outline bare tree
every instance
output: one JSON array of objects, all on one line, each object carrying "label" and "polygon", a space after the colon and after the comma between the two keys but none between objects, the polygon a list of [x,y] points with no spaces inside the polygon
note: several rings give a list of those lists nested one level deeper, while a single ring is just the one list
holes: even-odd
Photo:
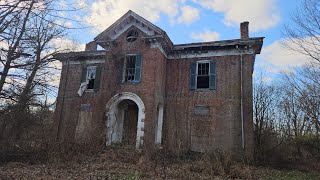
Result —
[{"label": "bare tree", "polygon": [[[20,58],[22,56],[27,56],[29,55],[23,52],[22,42],[24,35],[27,29],[27,24],[30,17],[31,13],[35,6],[35,1],[33,0],[24,2],[24,6],[20,8],[21,1],[17,1],[11,7],[10,5],[6,8],[1,10],[0,14],[2,15],[2,20],[0,23],[2,33],[0,33],[0,42],[2,43],[0,60],[3,66],[2,69],[0,81],[0,96],[6,95],[4,91],[3,93],[3,88],[7,78],[9,74],[9,70],[18,66],[16,63]],[[9,14],[17,11],[19,12],[12,15]]]},{"label": "bare tree", "polygon": [[0,33],[3,33],[8,27],[12,22],[12,21],[16,19],[22,11],[28,8],[28,7],[23,6],[25,5],[24,1],[18,0],[4,0],[0,2],[0,10],[1,8],[0,15]]},{"label": "bare tree", "polygon": [[[25,70],[30,71],[31,66],[35,64],[34,57],[39,53],[39,49],[35,49],[35,44],[30,42],[40,37],[32,37],[31,32],[35,34],[35,23],[42,21],[42,27],[43,33],[40,38],[47,37],[52,34],[45,34],[51,29],[70,29],[67,25],[66,21],[71,21],[79,23],[78,21],[67,18],[58,14],[62,12],[75,11],[77,10],[70,5],[70,8],[64,9],[58,6],[59,1],[51,0],[5,0],[4,2],[0,1],[0,63],[0,72],[1,76],[0,81],[0,98],[16,100],[12,98],[12,93],[17,93],[13,90],[18,88],[14,86],[25,86],[25,79],[30,78],[29,74],[26,75]],[[43,51],[48,51],[48,47],[38,47]],[[55,35],[49,38],[51,41],[59,36]],[[36,45],[41,46],[41,43]]]},{"label": "bare tree", "polygon": [[293,136],[297,137],[306,133],[313,133],[319,136],[320,130],[320,93],[320,65],[315,63],[311,63],[306,65],[301,69],[296,69],[295,73],[287,74],[283,74],[283,79],[286,84],[283,89],[285,94],[283,100],[283,109],[285,113],[286,119],[292,122],[288,122],[291,127],[287,129],[293,130]]},{"label": "bare tree", "polygon": [[277,115],[279,110],[278,106],[280,93],[278,88],[275,84],[266,82],[265,77],[264,79],[262,75],[255,78],[253,89],[253,110],[254,120],[253,118],[254,126],[255,148],[254,150],[256,159],[263,160],[266,158],[267,153],[277,147],[281,142],[277,136],[281,133],[277,133],[281,130],[281,125]]},{"label": "bare tree", "polygon": [[[20,11],[20,14],[14,15],[10,14],[6,16],[11,22],[6,19],[0,23],[0,27],[3,27],[3,33],[0,33],[0,42],[5,43],[1,50],[1,62],[3,66],[0,66],[1,77],[0,82],[0,99],[5,99],[9,100],[5,107],[0,118],[0,140],[7,139],[3,137],[11,137],[11,143],[16,143],[19,139],[24,130],[35,122],[34,113],[34,107],[43,105],[39,96],[47,98],[48,94],[55,87],[50,84],[54,68],[51,66],[54,61],[53,55],[60,51],[51,43],[56,39],[64,37],[67,29],[57,16],[59,11],[55,9],[55,5],[53,0],[45,0],[41,1],[35,0],[19,0],[20,6],[9,7],[15,9],[10,12]],[[5,13],[1,11],[0,15]],[[24,4],[23,8],[20,4]],[[45,105],[48,105],[47,100]]]},{"label": "bare tree", "polygon": [[314,61],[320,63],[320,4],[320,0],[303,0],[303,3],[291,17],[292,22],[286,25],[284,31],[287,42],[283,44],[288,48],[295,51],[303,54],[309,57]]}]

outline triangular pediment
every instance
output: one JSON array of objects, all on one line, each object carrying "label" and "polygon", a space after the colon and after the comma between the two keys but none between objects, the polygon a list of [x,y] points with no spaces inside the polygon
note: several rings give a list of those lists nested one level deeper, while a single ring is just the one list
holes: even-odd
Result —
[{"label": "triangular pediment", "polygon": [[130,27],[134,26],[139,29],[147,35],[149,36],[162,35],[166,33],[161,29],[137,14],[130,10],[129,11],[114,23],[96,37],[95,36],[94,40],[99,43],[100,42],[112,41],[114,40],[129,29]]}]

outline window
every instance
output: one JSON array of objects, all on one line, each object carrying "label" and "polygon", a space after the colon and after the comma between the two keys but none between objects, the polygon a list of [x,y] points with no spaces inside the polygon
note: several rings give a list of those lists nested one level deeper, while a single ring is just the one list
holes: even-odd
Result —
[{"label": "window", "polygon": [[88,67],[87,70],[87,74],[86,79],[88,83],[87,85],[87,89],[92,89],[94,88],[94,84],[96,76],[96,67]]},{"label": "window", "polygon": [[206,60],[202,61],[192,62],[190,66],[190,88],[191,90],[200,89],[207,89],[214,90],[216,87],[216,76],[215,71],[216,65],[215,61],[211,61]]},{"label": "window", "polygon": [[138,32],[134,30],[132,30],[128,32],[126,40],[129,42],[133,42],[137,40],[138,36]]},{"label": "window", "polygon": [[141,78],[141,67],[142,59],[141,55],[127,55],[126,57],[125,64],[124,81],[124,82],[128,82],[135,83],[140,82]]},{"label": "window", "polygon": [[92,109],[91,104],[81,104],[80,109],[80,111],[87,112],[91,112]]},{"label": "window", "polygon": [[197,115],[208,115],[209,113],[209,106],[203,105],[196,105],[195,108],[194,113]]},{"label": "window", "polygon": [[197,83],[197,87],[198,89],[203,88],[209,88],[209,63],[198,63],[197,66],[197,77],[196,81]]},{"label": "window", "polygon": [[100,84],[101,68],[96,66],[90,66],[88,67],[84,67],[82,70],[81,84],[82,84],[86,85],[85,90],[92,90],[97,91],[99,88]]}]

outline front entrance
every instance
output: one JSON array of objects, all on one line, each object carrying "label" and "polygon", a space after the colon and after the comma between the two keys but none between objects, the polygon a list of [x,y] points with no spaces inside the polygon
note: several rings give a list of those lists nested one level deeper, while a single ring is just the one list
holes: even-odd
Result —
[{"label": "front entrance", "polygon": [[107,115],[106,124],[107,130],[106,145],[110,145],[113,143],[119,143],[127,145],[135,145],[136,149],[140,150],[143,144],[144,128],[145,108],[144,104],[140,98],[140,97],[133,93],[128,92],[124,92],[116,95],[109,101],[106,107],[106,117]]},{"label": "front entrance", "polygon": [[137,128],[138,112],[138,107],[133,101],[129,100],[125,100],[121,102],[120,102],[118,106],[119,110],[122,111],[123,115],[122,119],[119,121],[123,121],[122,136],[122,144],[129,145],[135,145],[136,141]]}]

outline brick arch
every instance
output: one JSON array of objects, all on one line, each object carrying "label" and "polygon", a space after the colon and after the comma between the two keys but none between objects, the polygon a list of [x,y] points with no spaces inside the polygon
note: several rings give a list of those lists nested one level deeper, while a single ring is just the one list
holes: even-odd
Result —
[{"label": "brick arch", "polygon": [[114,133],[118,133],[116,131],[115,124],[119,122],[117,120],[118,108],[118,104],[123,101],[126,100],[130,100],[134,102],[135,102],[138,107],[138,121],[137,125],[136,144],[136,149],[139,150],[141,149],[143,144],[144,130],[145,109],[145,106],[143,102],[139,96],[134,93],[130,92],[122,92],[124,93],[119,93],[112,97],[109,101],[106,106],[106,127],[107,131],[106,144],[107,146],[110,145],[114,142],[116,142],[116,140],[114,140]]}]

